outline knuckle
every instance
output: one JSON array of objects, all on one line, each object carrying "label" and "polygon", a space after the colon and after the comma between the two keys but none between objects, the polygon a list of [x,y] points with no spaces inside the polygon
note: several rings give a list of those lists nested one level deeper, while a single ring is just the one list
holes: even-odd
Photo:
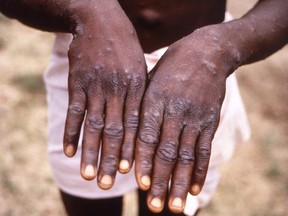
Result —
[{"label": "knuckle", "polygon": [[101,132],[103,130],[104,126],[104,122],[103,118],[94,116],[89,116],[88,118],[87,116],[86,124],[85,124],[88,129],[95,132]]},{"label": "knuckle", "polygon": [[211,148],[208,146],[202,146],[196,150],[197,156],[199,158],[205,160],[205,159],[209,159],[210,157],[211,152]]},{"label": "knuckle", "polygon": [[205,121],[206,119],[207,124],[212,125],[213,125],[218,122],[219,116],[220,116],[219,114],[215,112],[211,112],[211,113],[207,115]]},{"label": "knuckle", "polygon": [[131,88],[136,89],[142,89],[144,86],[144,82],[145,82],[143,78],[140,76],[132,76],[130,83]]},{"label": "knuckle", "polygon": [[83,116],[85,113],[86,109],[83,104],[79,103],[71,103],[70,105],[69,103],[68,110],[68,115],[73,116]]},{"label": "knuckle", "polygon": [[79,139],[79,134],[77,130],[73,127],[72,128],[68,127],[66,127],[64,138],[65,142],[69,143],[73,143]]},{"label": "knuckle", "polygon": [[147,158],[142,158],[140,161],[140,165],[142,169],[147,170],[152,170],[153,165],[152,167],[152,161]]},{"label": "knuckle", "polygon": [[[164,102],[165,100],[165,96],[163,92],[158,89],[157,90],[157,86],[150,84],[148,88],[146,93],[145,94],[144,103],[147,99],[153,102],[161,101]],[[153,103],[155,104],[155,107],[157,107],[157,103]],[[153,88],[151,87],[152,85],[153,87]]]},{"label": "knuckle", "polygon": [[175,162],[177,158],[177,147],[176,149],[177,144],[175,143],[171,142],[159,147],[157,151],[157,156],[162,160],[171,163]]},{"label": "knuckle", "polygon": [[203,162],[199,165],[198,166],[196,169],[196,173],[199,175],[205,175],[207,171],[208,166],[208,162],[202,161],[200,162]]},{"label": "knuckle", "polygon": [[122,125],[118,124],[108,124],[110,125],[106,125],[104,129],[104,136],[108,137],[106,138],[117,139],[122,139],[123,137],[124,132],[123,127]]},{"label": "knuckle", "polygon": [[81,90],[85,85],[86,78],[88,74],[87,71],[88,73],[87,69],[82,68],[80,69],[78,65],[74,65],[70,67],[69,72],[68,80],[72,83],[74,88],[79,89]]},{"label": "knuckle", "polygon": [[124,125],[125,129],[133,131],[136,131],[138,128],[139,120],[139,116],[137,111],[136,110],[133,114],[129,115],[124,123]]},{"label": "knuckle", "polygon": [[211,110],[204,113],[202,113],[199,117],[199,119],[203,119],[200,122],[200,131],[213,132],[217,127],[219,122],[220,116],[220,111],[216,111],[216,109],[212,108],[209,109]]},{"label": "knuckle", "polygon": [[110,78],[111,86],[112,86],[116,88],[117,91],[117,87],[121,84],[121,79],[118,73],[116,72],[118,71],[113,71],[111,75],[111,80]]},{"label": "knuckle", "polygon": [[193,152],[186,150],[180,150],[179,153],[178,157],[178,161],[183,164],[189,164],[194,163],[195,159],[195,154],[194,156]]},{"label": "knuckle", "polygon": [[101,83],[101,74],[93,69],[87,68],[88,69],[82,68],[80,69],[75,67],[70,69],[69,78],[69,84],[70,88],[73,88],[74,92],[78,93],[80,95],[81,93],[81,97],[87,97],[88,95],[97,93],[101,92],[101,87],[100,89],[99,83]]},{"label": "knuckle", "polygon": [[155,132],[157,131],[153,129],[155,128],[147,127],[145,128],[140,131],[139,137],[140,141],[141,141],[147,145],[150,146],[154,146],[158,144],[158,132]]},{"label": "knuckle", "polygon": [[105,81],[103,87],[109,89],[111,95],[115,95],[120,96],[126,93],[125,90],[127,84],[121,77],[118,71],[114,70],[107,79],[106,83]]}]

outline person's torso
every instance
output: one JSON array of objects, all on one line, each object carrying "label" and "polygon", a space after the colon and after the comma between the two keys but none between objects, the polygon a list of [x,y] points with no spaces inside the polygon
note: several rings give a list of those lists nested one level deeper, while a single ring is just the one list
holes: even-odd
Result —
[{"label": "person's torso", "polygon": [[226,5],[226,0],[151,0],[119,0],[119,2],[125,12],[133,24],[137,32],[141,44],[145,52],[149,52],[167,46],[185,36],[191,33],[197,28],[211,24],[219,23],[224,20]]}]

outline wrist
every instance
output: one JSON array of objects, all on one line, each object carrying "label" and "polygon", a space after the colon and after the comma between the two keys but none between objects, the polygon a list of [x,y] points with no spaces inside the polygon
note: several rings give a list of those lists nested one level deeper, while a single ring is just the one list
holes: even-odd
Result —
[{"label": "wrist", "polygon": [[223,23],[224,24],[219,24],[207,26],[196,30],[190,35],[192,40],[191,41],[191,46],[195,47],[195,43],[196,44],[198,55],[204,55],[200,58],[206,61],[204,62],[209,62],[213,65],[215,73],[221,77],[225,77],[226,78],[232,73],[240,66],[242,65],[242,60],[243,54],[240,48],[234,38],[235,37],[231,31],[230,32],[230,27]]},{"label": "wrist", "polygon": [[[119,14],[119,10],[123,12],[117,0],[90,0],[82,1],[74,0],[70,2],[69,7],[67,11],[67,16],[69,20],[70,32],[73,34],[80,34],[85,31],[85,27],[89,28],[93,28],[101,23],[106,22],[112,18],[112,16]],[[107,23],[106,26],[107,28]]]}]

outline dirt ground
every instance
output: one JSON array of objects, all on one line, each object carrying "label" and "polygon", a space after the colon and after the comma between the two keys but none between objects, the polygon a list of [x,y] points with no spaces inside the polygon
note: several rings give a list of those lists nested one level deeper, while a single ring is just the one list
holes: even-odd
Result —
[{"label": "dirt ground", "polygon": [[[65,216],[57,190],[51,177],[51,172],[46,159],[47,121],[45,92],[42,80],[42,74],[48,64],[53,38],[53,34],[37,31],[0,16],[0,138],[0,216]],[[236,72],[239,79],[240,90],[247,110],[252,132],[252,136],[249,142],[239,147],[231,161],[221,169],[222,177],[220,184],[209,206],[201,212],[199,216],[284,216],[288,215],[288,174],[287,170],[288,158],[288,107],[288,48],[287,46],[264,61],[242,67]],[[256,1],[248,0],[242,1],[230,1],[228,7],[234,16],[239,17]],[[124,214],[133,216],[131,205]],[[127,197],[128,205],[135,198]]]}]

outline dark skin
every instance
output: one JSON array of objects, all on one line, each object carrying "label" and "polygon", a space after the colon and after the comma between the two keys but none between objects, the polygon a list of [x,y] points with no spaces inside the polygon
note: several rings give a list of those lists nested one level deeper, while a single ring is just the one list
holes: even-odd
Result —
[{"label": "dark skin", "polygon": [[172,0],[165,1],[149,0],[140,1],[126,0],[120,0],[119,2],[136,29],[138,36],[144,52],[149,53],[163,47],[168,46],[185,36],[191,34],[196,29],[210,24],[221,23],[224,19],[226,0],[210,0],[198,1],[184,0],[180,1]]},{"label": "dark skin", "polygon": [[[169,209],[176,213],[183,212],[187,192],[195,195],[199,194],[203,186],[208,168],[212,141],[219,123],[220,111],[225,94],[225,79],[239,66],[260,60],[275,52],[288,42],[288,0],[262,0],[242,18],[222,25],[226,2],[222,0],[195,1],[191,0],[123,0],[119,1],[113,0],[54,1],[34,0],[1,0],[0,11],[7,15],[33,27],[48,31],[57,31],[74,33],[74,38],[69,50],[69,105],[64,137],[64,150],[67,156],[71,157],[75,154],[81,126],[84,122],[84,133],[81,166],[81,175],[89,181],[97,176],[99,188],[111,189],[118,169],[122,173],[127,173],[131,168],[135,153],[136,177],[139,187],[143,190],[149,190],[147,203],[152,212],[159,212],[163,209],[165,197],[168,193],[168,184],[171,175],[171,187],[169,191]],[[164,46],[169,46],[168,50],[160,60],[151,73],[148,86],[143,51],[150,52]],[[102,143],[102,153],[100,166],[96,167],[101,139]],[[86,110],[88,116],[84,119]]]}]

